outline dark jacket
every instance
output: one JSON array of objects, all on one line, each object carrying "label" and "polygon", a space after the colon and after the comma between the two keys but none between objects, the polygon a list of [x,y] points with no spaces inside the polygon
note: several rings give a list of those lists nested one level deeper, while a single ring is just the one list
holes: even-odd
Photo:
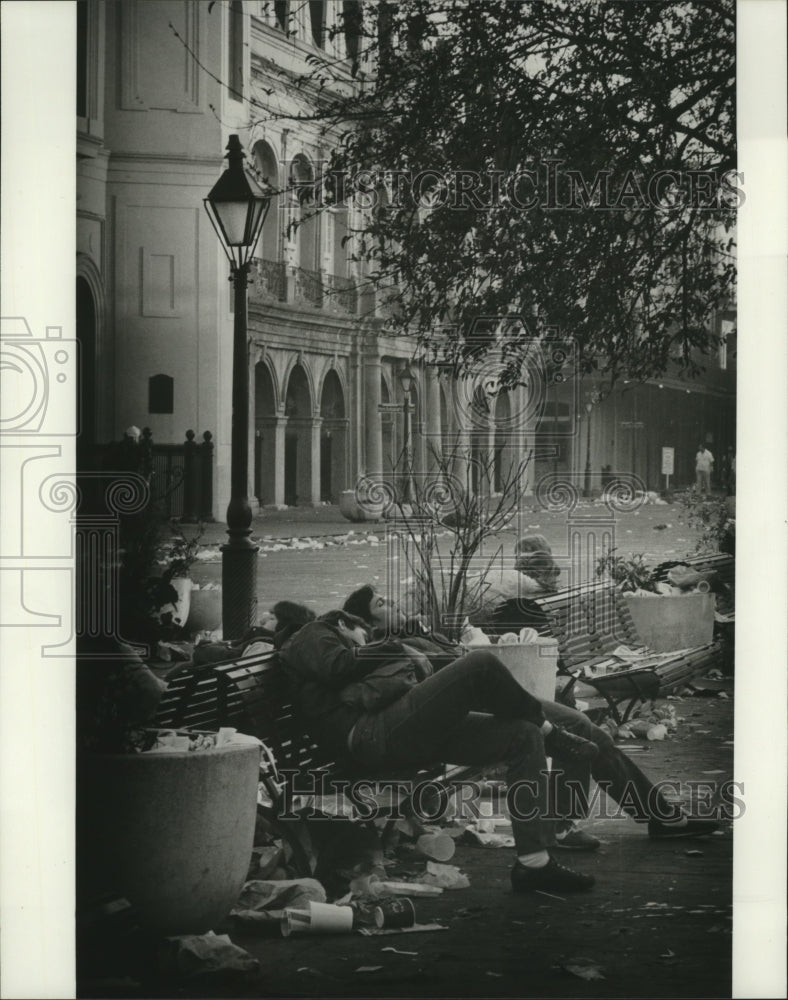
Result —
[{"label": "dark jacket", "polygon": [[307,723],[310,732],[324,748],[340,754],[347,752],[347,736],[362,713],[360,708],[346,704],[341,697],[343,689],[357,681],[384,663],[407,656],[407,651],[398,641],[373,642],[366,646],[355,646],[333,626],[321,621],[314,621],[305,625],[285,643],[279,654],[280,660],[291,681],[297,708]]},{"label": "dark jacket", "polygon": [[386,633],[380,629],[374,630],[372,634],[375,639],[390,639],[399,640],[427,656],[434,671],[438,670],[464,655],[466,651],[463,647],[451,641],[440,633],[430,632],[416,619],[411,619],[395,632]]}]

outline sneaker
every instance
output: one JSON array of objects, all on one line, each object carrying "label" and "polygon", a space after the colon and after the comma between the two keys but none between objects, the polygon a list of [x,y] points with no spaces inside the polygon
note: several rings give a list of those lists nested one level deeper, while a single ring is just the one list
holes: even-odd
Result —
[{"label": "sneaker", "polygon": [[540,868],[529,868],[516,862],[511,871],[511,884],[514,892],[548,891],[582,891],[590,889],[595,883],[594,877],[576,872],[557,863],[554,859],[550,858],[547,864]]},{"label": "sneaker", "polygon": [[648,834],[653,839],[667,839],[690,838],[712,834],[721,827],[719,822],[711,819],[688,818],[686,824],[680,825],[662,822],[653,818],[648,822]]},{"label": "sneaker", "polygon": [[556,838],[555,847],[567,850],[585,851],[588,852],[598,850],[602,843],[595,837],[589,834],[573,823],[563,832],[556,832]]},{"label": "sneaker", "polygon": [[561,728],[556,726],[544,740],[545,752],[547,756],[565,760],[573,759],[577,760],[590,761],[597,755],[598,751],[596,744]]}]

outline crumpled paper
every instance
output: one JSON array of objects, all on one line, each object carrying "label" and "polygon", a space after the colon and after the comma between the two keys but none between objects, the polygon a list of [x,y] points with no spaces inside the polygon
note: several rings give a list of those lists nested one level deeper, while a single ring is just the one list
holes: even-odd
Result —
[{"label": "crumpled paper", "polygon": [[468,824],[465,829],[464,839],[469,840],[473,843],[481,846],[497,848],[501,847],[514,848],[514,838],[509,835],[493,832],[486,832],[479,828],[478,824]]},{"label": "crumpled paper", "polygon": [[232,911],[230,916],[245,923],[261,926],[269,925],[278,929],[287,908],[308,909],[309,902],[327,902],[326,892],[320,882],[311,878],[277,881],[255,880],[246,882]]},{"label": "crumpled paper", "polygon": [[187,978],[212,975],[247,975],[259,971],[259,962],[245,950],[233,944],[228,935],[217,935],[212,931],[202,935],[189,935],[167,938],[162,943],[157,957],[160,971],[163,975]]},{"label": "crumpled paper", "polygon": [[470,887],[470,882],[467,876],[457,866],[428,861],[427,866],[427,873],[422,879],[423,884],[438,886],[444,889],[461,889]]},{"label": "crumpled paper", "polygon": [[663,740],[670,734],[676,732],[679,720],[675,708],[671,703],[664,705],[655,705],[648,711],[632,719],[617,729],[616,736],[622,739],[641,738],[645,737],[649,740]]}]

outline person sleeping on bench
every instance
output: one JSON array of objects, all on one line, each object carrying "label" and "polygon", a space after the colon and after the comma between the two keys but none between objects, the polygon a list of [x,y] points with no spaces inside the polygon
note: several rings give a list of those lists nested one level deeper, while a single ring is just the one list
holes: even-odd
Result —
[{"label": "person sleeping on bench", "polygon": [[[551,721],[542,703],[521,687],[494,654],[488,650],[462,651],[455,659],[433,666],[425,642],[418,648],[393,634],[378,642],[369,642],[369,622],[393,624],[392,605],[388,603],[374,616],[367,606],[368,622],[350,610],[333,611],[304,626],[280,649],[280,659],[293,683],[297,705],[319,744],[334,754],[347,755],[371,777],[400,768],[408,772],[442,763],[485,766],[507,764],[508,800],[517,857],[511,872],[511,885],[516,892],[585,890],[594,884],[593,877],[560,865],[550,852],[556,845],[554,822],[550,819],[547,756],[564,765],[571,762],[581,773],[599,753],[597,745]],[[712,832],[716,825],[690,826],[702,822],[686,819],[663,799],[664,816],[660,828],[684,827],[684,835]],[[445,659],[445,645],[440,641],[435,657]]]},{"label": "person sleeping on bench", "polygon": [[[565,706],[528,695],[528,702],[521,701],[522,688],[494,655],[494,646],[480,659],[456,645],[456,660],[437,674],[445,686],[457,663],[469,661],[473,664],[456,672],[473,674],[454,700],[455,715],[442,717],[444,695],[436,691],[426,718],[435,726],[423,725],[429,736],[416,736],[432,751],[451,733],[451,750],[466,721],[461,712],[492,714],[487,726],[496,730],[500,720],[512,714],[497,700],[500,694],[510,695],[520,717],[539,725],[548,755],[553,758],[555,771],[555,812],[559,817],[551,846],[579,851],[597,850],[601,842],[576,826],[576,822],[585,817],[591,778],[638,822],[647,822],[649,834],[654,839],[703,836],[719,828],[714,819],[691,818],[669,803],[659,788],[617,746],[606,731],[593,724],[585,714]],[[436,641],[426,630],[416,639],[397,603],[367,585],[353,592],[344,603],[344,610],[362,620],[375,636],[395,640],[406,626],[406,643],[418,643],[421,650],[438,665],[446,660],[446,641],[442,636]],[[413,711],[396,732],[388,726],[388,716],[365,723],[355,743],[357,753],[373,742],[374,752],[385,758],[405,752],[392,744],[407,743],[411,730],[421,729],[421,701],[431,698],[431,686],[439,687],[437,679],[424,681],[413,693],[414,706],[404,703],[390,714],[399,718],[411,706]],[[494,689],[487,695],[474,685],[478,679],[480,687],[489,682]],[[471,763],[493,763],[492,759],[467,761]],[[449,754],[444,759],[465,764]],[[360,737],[371,732],[363,745]]]}]

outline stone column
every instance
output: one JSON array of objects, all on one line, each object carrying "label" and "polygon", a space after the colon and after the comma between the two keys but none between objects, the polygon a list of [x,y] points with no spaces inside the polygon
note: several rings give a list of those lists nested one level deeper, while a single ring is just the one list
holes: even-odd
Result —
[{"label": "stone column", "polygon": [[470,491],[472,486],[470,463],[471,451],[471,414],[463,411],[458,402],[458,394],[461,390],[456,380],[452,380],[447,384],[448,394],[448,407],[450,415],[451,448],[453,455],[452,471],[454,476],[465,490]]},{"label": "stone column", "polygon": [[382,470],[382,431],[380,407],[381,399],[381,363],[379,355],[375,352],[364,357],[364,407],[365,443],[364,470],[366,474],[380,474]]},{"label": "stone column", "polygon": [[438,470],[438,463],[434,453],[442,450],[441,436],[442,432],[441,421],[441,409],[440,384],[435,366],[428,365],[425,369],[425,396],[423,436],[426,443],[426,454],[427,470],[431,472]]},{"label": "stone column", "polygon": [[319,506],[321,498],[321,432],[323,420],[320,416],[311,418],[311,442],[310,457],[311,479],[310,502],[313,506]]},{"label": "stone column", "polygon": [[288,418],[284,416],[277,416],[272,422],[274,434],[273,479],[273,505],[283,507],[285,490],[284,478],[285,466],[285,436]]},{"label": "stone column", "polygon": [[513,392],[511,401],[513,417],[512,422],[512,443],[513,459],[522,470],[520,481],[523,496],[533,496],[537,470],[537,451],[536,447],[534,403],[531,394],[530,386],[518,386]]}]

